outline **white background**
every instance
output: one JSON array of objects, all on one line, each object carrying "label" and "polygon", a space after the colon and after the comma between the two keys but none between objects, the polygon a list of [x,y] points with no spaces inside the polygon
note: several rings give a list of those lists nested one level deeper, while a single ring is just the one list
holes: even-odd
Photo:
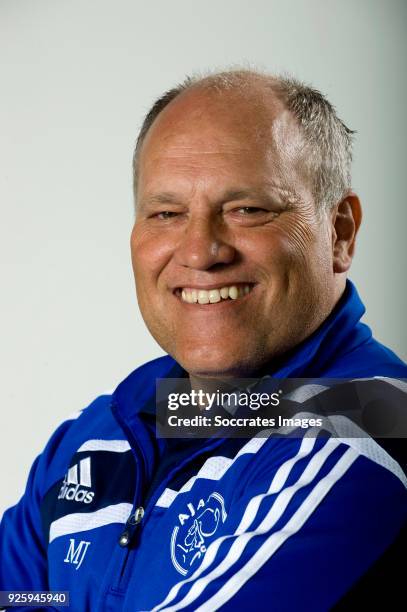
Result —
[{"label": "white background", "polygon": [[129,237],[133,218],[131,188],[131,155],[137,132],[143,116],[155,98],[190,72],[239,64],[251,65],[277,72],[288,71],[326,92],[347,124],[358,131],[355,149],[354,186],[362,198],[365,215],[351,276],[368,308],[367,322],[373,326],[377,338],[406,358],[405,234],[407,223],[405,192],[406,154],[406,30],[407,4],[402,0],[206,0],[177,0],[152,2],[131,0],[0,0],[0,255],[1,277],[0,357],[2,398],[1,413],[0,511],[17,500],[23,489],[30,465],[58,424],[70,413],[88,404],[99,393],[114,386],[139,364],[163,353],[145,329],[136,304],[129,254]]}]

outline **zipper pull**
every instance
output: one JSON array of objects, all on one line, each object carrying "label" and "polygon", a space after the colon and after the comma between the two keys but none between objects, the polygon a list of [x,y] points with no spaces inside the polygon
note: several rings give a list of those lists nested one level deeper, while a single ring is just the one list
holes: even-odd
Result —
[{"label": "zipper pull", "polygon": [[140,505],[133,514],[130,515],[126,522],[126,528],[120,536],[119,541],[119,545],[123,547],[128,546],[135,532],[137,527],[141,521],[144,515],[144,508]]}]

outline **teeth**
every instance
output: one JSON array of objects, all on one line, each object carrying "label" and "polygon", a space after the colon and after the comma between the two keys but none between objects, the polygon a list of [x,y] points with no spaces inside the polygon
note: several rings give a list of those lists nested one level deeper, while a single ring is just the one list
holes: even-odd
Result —
[{"label": "teeth", "polygon": [[229,297],[234,300],[237,299],[238,295],[238,290],[236,286],[233,286],[229,288]]},{"label": "teeth", "polygon": [[247,285],[237,287],[236,285],[222,287],[221,289],[202,290],[188,289],[182,289],[181,294],[182,301],[190,304],[195,303],[203,304],[216,303],[228,299],[235,300],[239,297],[243,297],[251,291],[251,286]]},{"label": "teeth", "polygon": [[209,291],[209,299],[210,303],[215,303],[220,301],[221,300],[220,291],[216,289]]},{"label": "teeth", "polygon": [[209,299],[209,292],[204,290],[200,290],[199,292],[198,290],[198,303],[201,304],[208,304],[210,300]]}]

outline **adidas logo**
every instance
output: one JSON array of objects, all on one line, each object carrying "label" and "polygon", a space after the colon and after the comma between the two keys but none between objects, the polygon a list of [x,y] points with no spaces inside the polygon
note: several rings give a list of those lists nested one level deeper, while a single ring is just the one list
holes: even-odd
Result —
[{"label": "adidas logo", "polygon": [[[76,464],[70,467],[64,478],[64,480],[58,495],[58,499],[62,499],[76,501],[78,502],[91,503],[94,497],[94,492],[87,489],[91,487],[91,458],[87,457]],[[85,489],[79,487],[87,487]]]}]

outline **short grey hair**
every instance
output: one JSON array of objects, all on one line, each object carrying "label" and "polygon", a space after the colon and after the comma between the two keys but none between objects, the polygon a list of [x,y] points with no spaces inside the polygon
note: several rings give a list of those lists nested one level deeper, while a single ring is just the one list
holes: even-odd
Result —
[{"label": "short grey hair", "polygon": [[211,89],[219,93],[232,89],[244,92],[253,87],[254,82],[260,82],[272,91],[297,120],[305,140],[307,165],[312,179],[312,191],[317,206],[322,210],[328,210],[348,195],[351,189],[351,171],[353,136],[355,132],[347,127],[343,121],[337,116],[335,108],[321,92],[291,76],[275,76],[256,70],[234,69],[225,71],[189,76],[181,83],[166,92],[156,100],[146,115],[137,138],[133,159],[133,176],[134,194],[136,199],[140,152],[147,133],[156,118],[169,103],[182,93],[193,88],[202,88]]}]

